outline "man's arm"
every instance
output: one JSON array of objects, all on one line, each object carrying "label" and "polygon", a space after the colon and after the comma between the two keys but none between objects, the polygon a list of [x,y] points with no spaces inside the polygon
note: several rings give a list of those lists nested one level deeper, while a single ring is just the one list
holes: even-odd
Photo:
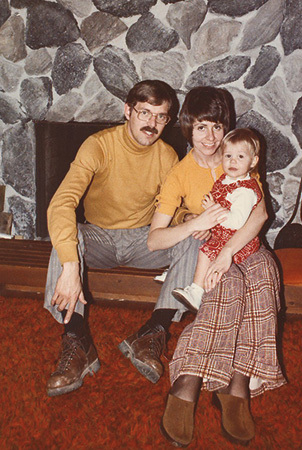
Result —
[{"label": "man's arm", "polygon": [[94,174],[94,160],[91,156],[93,148],[96,144],[96,140],[90,136],[82,145],[78,152],[75,160],[71,165],[70,169],[52,199],[47,212],[49,233],[53,246],[56,250],[62,267],[62,272],[57,281],[56,287],[51,302],[52,305],[57,305],[59,311],[63,311],[68,305],[68,310],[64,322],[69,322],[78,300],[84,304],[86,303],[83,292],[80,274],[80,267],[77,248],[78,243],[77,236],[76,209]]},{"label": "man's arm", "polygon": [[59,311],[63,311],[66,307],[69,304],[67,313],[64,320],[64,324],[68,323],[74,311],[76,304],[78,300],[84,304],[87,303],[84,297],[80,275],[80,266],[78,262],[67,262],[63,264],[62,273],[58,279],[54,293],[51,302],[52,306],[57,305]]}]

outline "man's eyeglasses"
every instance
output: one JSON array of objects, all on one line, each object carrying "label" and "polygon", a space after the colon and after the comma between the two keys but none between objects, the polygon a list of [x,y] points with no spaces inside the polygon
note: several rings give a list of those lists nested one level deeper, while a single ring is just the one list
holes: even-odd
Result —
[{"label": "man's eyeglasses", "polygon": [[157,124],[166,124],[170,121],[170,117],[166,114],[165,113],[161,113],[155,114],[157,113],[151,113],[151,111],[147,110],[137,110],[135,109],[137,108],[133,107],[134,110],[137,114],[138,119],[142,121],[147,121],[149,120],[154,116]]}]

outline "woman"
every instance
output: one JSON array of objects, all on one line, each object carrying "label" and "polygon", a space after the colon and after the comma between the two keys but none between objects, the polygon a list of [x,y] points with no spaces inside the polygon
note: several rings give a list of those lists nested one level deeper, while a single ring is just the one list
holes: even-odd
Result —
[{"label": "woman", "polygon": [[[254,210],[246,224],[237,231],[210,266],[206,276],[215,288],[205,294],[195,321],[186,328],[179,339],[170,367],[171,387],[161,425],[161,431],[167,439],[177,446],[186,446],[192,441],[194,426],[194,413],[200,389],[213,391],[222,411],[222,426],[228,438],[244,444],[254,437],[254,424],[249,408],[249,398],[285,383],[276,355],[276,338],[277,312],[280,307],[279,296],[279,278],[278,271],[270,253],[264,247],[239,265],[232,264],[233,255],[258,234],[267,217],[263,199]],[[168,248],[191,236],[198,240],[208,228],[209,215],[219,206],[215,205],[202,213],[201,200],[210,190],[215,180],[222,174],[220,142],[231,126],[232,104],[230,95],[226,90],[209,87],[197,87],[187,94],[180,115],[180,123],[183,132],[193,147],[189,154],[176,166],[172,169],[165,182],[158,197],[157,209],[151,225],[148,243],[150,250]],[[218,210],[217,223],[223,219],[223,210]],[[169,226],[174,216],[175,226]]]}]

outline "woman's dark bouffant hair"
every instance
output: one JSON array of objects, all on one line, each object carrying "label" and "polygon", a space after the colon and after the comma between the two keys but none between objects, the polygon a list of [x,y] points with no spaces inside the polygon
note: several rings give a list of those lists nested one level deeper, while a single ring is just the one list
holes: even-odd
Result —
[{"label": "woman's dark bouffant hair", "polygon": [[126,103],[131,107],[133,107],[139,102],[147,102],[155,106],[160,106],[164,101],[168,102],[169,106],[169,114],[172,120],[176,120],[177,115],[179,107],[179,102],[177,98],[176,94],[174,90],[171,86],[164,82],[160,80],[144,80],[134,85],[134,87],[130,90],[126,99]]},{"label": "woman's dark bouffant hair", "polygon": [[235,127],[235,113],[234,100],[231,94],[225,89],[208,86],[200,86],[194,88],[187,94],[180,112],[179,120],[182,132],[192,146],[192,139],[193,123],[196,121],[201,121],[205,120],[222,124],[224,128],[225,134]]}]

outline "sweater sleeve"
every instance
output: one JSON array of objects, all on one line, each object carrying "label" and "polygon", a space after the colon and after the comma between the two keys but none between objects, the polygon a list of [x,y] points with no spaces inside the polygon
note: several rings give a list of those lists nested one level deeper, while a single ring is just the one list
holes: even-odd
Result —
[{"label": "sweater sleeve", "polygon": [[49,234],[53,245],[57,252],[61,264],[71,261],[78,261],[77,245],[78,243],[77,236],[76,209],[80,201],[91,181],[95,172],[104,163],[104,158],[97,140],[92,135],[83,143],[78,152],[74,161],[72,162],[69,170],[53,197],[48,208],[47,214]]},{"label": "sweater sleeve", "polygon": [[164,183],[161,188],[160,192],[156,198],[156,211],[173,217],[176,210],[181,204],[182,198],[181,194],[182,190],[178,179],[173,168],[168,175]]}]

